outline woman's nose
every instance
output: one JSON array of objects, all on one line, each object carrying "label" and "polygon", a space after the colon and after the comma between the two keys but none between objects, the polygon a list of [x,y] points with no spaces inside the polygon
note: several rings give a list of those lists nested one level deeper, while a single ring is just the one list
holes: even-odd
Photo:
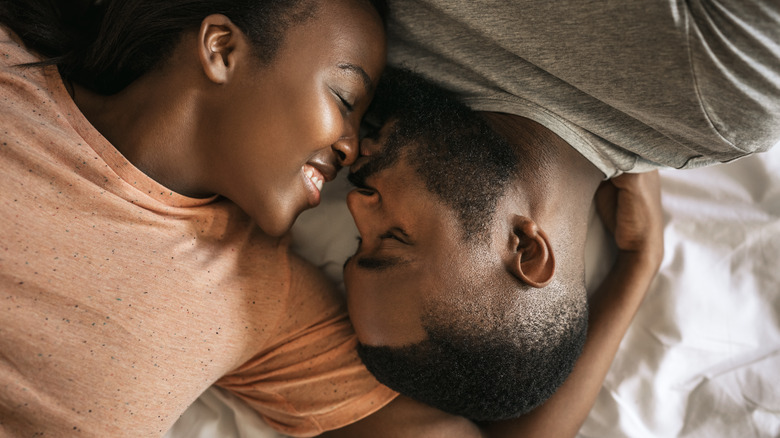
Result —
[{"label": "woman's nose", "polygon": [[357,132],[355,128],[350,125],[344,135],[332,145],[332,148],[336,154],[339,164],[343,167],[347,167],[354,163],[358,156],[360,151]]}]

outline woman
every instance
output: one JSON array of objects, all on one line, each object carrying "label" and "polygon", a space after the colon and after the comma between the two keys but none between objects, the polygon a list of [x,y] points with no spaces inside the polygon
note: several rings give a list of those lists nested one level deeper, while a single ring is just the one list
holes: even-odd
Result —
[{"label": "woman", "polygon": [[107,1],[88,5],[40,0],[0,2],[0,97],[1,139],[0,216],[0,287],[8,304],[0,310],[0,431],[12,435],[161,435],[205,388],[215,382],[243,397],[273,426],[288,434],[314,434],[356,421],[387,403],[395,394],[375,382],[360,365],[354,351],[354,336],[341,306],[317,271],[290,255],[284,235],[300,212],[318,204],[322,185],[357,157],[357,127],[384,64],[384,30],[379,12],[365,0],[244,1],[168,0]]},{"label": "woman", "polygon": [[[365,2],[329,6],[320,20],[310,20],[318,9],[316,1],[230,1],[206,2],[181,0],[172,2],[135,1],[109,2],[102,26],[84,35],[73,35],[74,30],[50,27],[41,32],[40,17],[54,12],[27,2],[12,2],[5,8],[14,14],[3,20],[30,46],[59,67],[71,95],[90,123],[136,166],[153,179],[180,194],[203,198],[217,193],[234,201],[252,216],[268,235],[284,234],[300,211],[317,204],[322,183],[331,179],[340,166],[353,162],[357,153],[357,128],[384,63],[384,36],[379,15]],[[311,33],[282,36],[286,26],[306,23],[322,37],[313,38]],[[71,50],[68,40],[93,42]],[[70,19],[71,24],[89,29],[97,27]]]}]

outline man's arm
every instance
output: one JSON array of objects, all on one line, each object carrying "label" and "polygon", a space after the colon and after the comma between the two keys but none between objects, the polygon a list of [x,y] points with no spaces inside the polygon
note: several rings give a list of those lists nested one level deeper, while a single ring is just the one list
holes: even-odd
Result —
[{"label": "man's arm", "polygon": [[646,293],[663,257],[663,220],[660,201],[660,184],[657,171],[645,174],[626,174],[603,184],[596,195],[596,204],[600,215],[615,239],[619,252],[615,263],[591,302],[588,336],[583,352],[569,377],[550,399],[531,412],[516,419],[489,424],[481,429],[465,419],[447,414],[402,396],[376,413],[352,425],[321,435],[333,438],[370,437],[374,438],[427,437],[485,437],[489,438],[520,437],[574,437],[590,411],[621,341]]},{"label": "man's arm", "polygon": [[660,265],[663,255],[663,221],[660,199],[660,184],[657,171],[645,174],[625,174],[603,184],[596,195],[597,210],[615,239],[619,252],[615,263],[590,303],[590,316],[587,341],[573,371],[556,393],[542,405],[530,413],[515,420],[493,424],[489,429],[488,437],[560,437],[574,436],[588,415],[619,346]]}]

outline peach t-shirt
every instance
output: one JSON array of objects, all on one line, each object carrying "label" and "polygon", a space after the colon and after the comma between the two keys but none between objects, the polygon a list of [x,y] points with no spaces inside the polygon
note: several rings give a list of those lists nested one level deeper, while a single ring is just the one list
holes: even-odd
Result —
[{"label": "peach t-shirt", "polygon": [[209,385],[216,383],[243,398],[274,427],[287,434],[306,436],[348,424],[377,410],[396,395],[375,381],[360,363],[355,351],[356,340],[341,301],[315,270],[289,254],[287,239],[267,238],[236,205],[224,199],[192,199],[170,191],[135,168],[88,123],[68,95],[55,68],[21,68],[14,65],[38,60],[21,46],[15,36],[0,28],[0,299],[0,436],[160,436]]}]

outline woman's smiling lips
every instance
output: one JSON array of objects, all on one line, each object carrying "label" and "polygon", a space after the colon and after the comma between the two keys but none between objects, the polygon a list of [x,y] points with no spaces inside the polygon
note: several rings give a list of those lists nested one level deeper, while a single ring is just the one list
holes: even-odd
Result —
[{"label": "woman's smiling lips", "polygon": [[311,207],[315,207],[320,204],[321,193],[324,183],[330,181],[335,178],[337,168],[332,164],[317,160],[313,160],[305,164],[302,168],[304,179],[308,194],[308,202]]}]

